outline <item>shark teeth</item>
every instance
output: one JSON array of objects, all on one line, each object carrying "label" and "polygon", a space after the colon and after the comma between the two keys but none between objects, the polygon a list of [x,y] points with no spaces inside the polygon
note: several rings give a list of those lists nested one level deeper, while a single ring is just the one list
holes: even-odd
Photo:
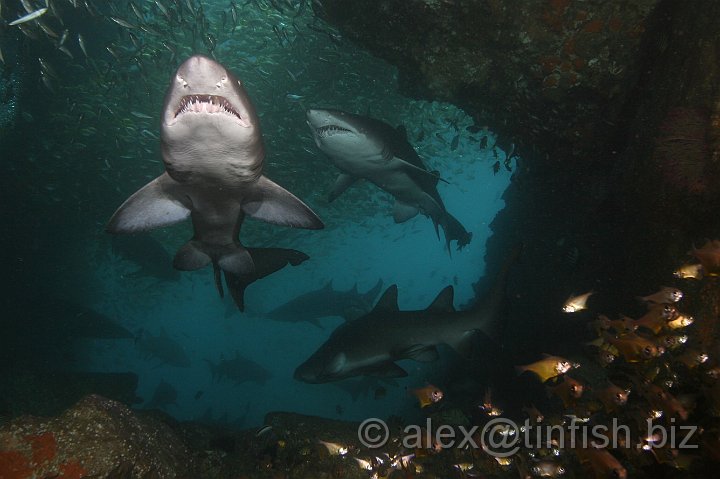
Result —
[{"label": "shark teeth", "polygon": [[334,134],[339,133],[352,133],[352,131],[348,129],[335,125],[327,125],[317,128],[316,131],[317,135],[322,138],[328,137]]},{"label": "shark teeth", "polygon": [[175,114],[176,119],[181,114],[190,112],[199,113],[206,113],[210,114],[217,113],[222,113],[232,115],[245,124],[246,122],[241,116],[224,97],[215,95],[190,95],[182,97],[180,104]]}]

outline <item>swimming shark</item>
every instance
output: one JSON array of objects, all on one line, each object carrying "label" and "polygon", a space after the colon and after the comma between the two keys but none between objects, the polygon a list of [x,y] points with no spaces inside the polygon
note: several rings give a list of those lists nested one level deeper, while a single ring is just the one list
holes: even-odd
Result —
[{"label": "swimming shark", "polygon": [[234,359],[226,359],[222,356],[218,363],[206,359],[210,369],[213,381],[218,381],[222,379],[227,379],[239,385],[245,382],[255,382],[259,384],[265,384],[273,375],[259,364],[242,356],[236,351]]},{"label": "swimming shark", "polygon": [[298,322],[307,321],[321,328],[320,318],[332,316],[339,316],[349,320],[354,319],[369,312],[372,308],[373,302],[380,292],[382,287],[382,280],[378,280],[375,286],[363,294],[359,293],[357,285],[346,291],[335,290],[332,286],[332,281],[328,282],[322,288],[302,294],[269,312],[265,316],[274,320],[292,322]]},{"label": "swimming shark", "polygon": [[172,264],[180,271],[198,270],[212,263],[218,290],[223,295],[220,273],[224,271],[228,285],[257,278],[256,271],[268,269],[255,263],[262,262],[265,257],[255,257],[240,243],[239,234],[244,217],[249,216],[272,224],[311,229],[322,229],[323,224],[316,214],[298,198],[263,175],[265,152],[258,116],[240,80],[219,63],[205,56],[194,55],[181,64],[172,78],[165,97],[161,125],[161,149],[165,172],[128,198],[112,216],[107,227],[108,233],[136,233],[174,224],[191,218],[194,231],[193,238],[178,250]]},{"label": "swimming shark", "polygon": [[478,331],[498,342],[502,323],[501,319],[505,296],[505,285],[510,266],[520,252],[513,253],[498,275],[490,292],[467,311],[456,311],[453,305],[454,292],[452,285],[444,288],[424,311],[400,311],[397,304],[398,290],[396,285],[390,286],[383,294],[371,312],[360,318],[340,325],[309,359],[299,366],[294,373],[295,379],[308,383],[324,383],[362,375],[384,377],[405,377],[408,373],[395,362],[404,359],[411,359],[422,362],[435,361],[439,356],[437,345],[446,344],[465,357],[471,357]]},{"label": "swimming shark", "polygon": [[331,202],[360,178],[368,180],[395,197],[393,216],[396,223],[402,223],[414,217],[420,212],[431,218],[437,231],[439,225],[444,229],[447,250],[453,240],[457,241],[457,250],[470,243],[472,234],[466,231],[462,224],[447,211],[437,190],[437,183],[441,179],[437,172],[428,171],[408,140],[403,128],[396,129],[382,121],[337,110],[311,109],[306,112],[307,121],[319,149],[328,155],[341,172],[329,196]]},{"label": "swimming shark", "polygon": [[179,367],[190,367],[191,361],[182,345],[167,335],[164,330],[160,335],[155,336],[141,329],[138,334],[135,341],[135,348],[147,359],[153,358],[161,361],[159,365],[169,365]]}]

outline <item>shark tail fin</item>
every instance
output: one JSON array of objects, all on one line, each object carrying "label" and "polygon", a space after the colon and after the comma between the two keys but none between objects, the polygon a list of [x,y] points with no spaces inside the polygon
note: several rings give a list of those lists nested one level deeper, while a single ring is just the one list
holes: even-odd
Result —
[{"label": "shark tail fin", "polygon": [[258,280],[278,271],[288,265],[296,266],[301,264],[310,257],[304,253],[293,249],[273,248],[243,248],[244,253],[247,254],[247,258],[252,266],[252,271],[238,273],[222,267],[222,258],[219,262],[220,266],[223,270],[226,284],[235,303],[240,311],[244,311],[244,292],[249,285]]},{"label": "shark tail fin", "polygon": [[472,233],[468,232],[460,222],[453,216],[449,213],[445,212],[444,218],[440,223],[443,229],[445,237],[447,250],[450,254],[450,244],[453,240],[457,241],[457,250],[461,250],[465,246],[470,243],[472,237]]}]

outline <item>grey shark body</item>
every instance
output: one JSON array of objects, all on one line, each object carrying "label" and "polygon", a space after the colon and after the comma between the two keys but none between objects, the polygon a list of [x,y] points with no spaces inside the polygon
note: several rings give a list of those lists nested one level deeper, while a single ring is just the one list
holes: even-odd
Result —
[{"label": "grey shark body", "polygon": [[475,343],[476,333],[481,332],[494,340],[498,337],[501,324],[501,314],[505,293],[505,284],[511,259],[499,274],[491,291],[472,308],[466,311],[456,311],[453,305],[453,287],[449,286],[442,290],[426,310],[418,311],[400,311],[397,302],[397,288],[394,284],[385,291],[373,310],[367,315],[339,326],[311,357],[295,370],[295,379],[309,383],[324,383],[362,375],[385,377],[403,377],[408,374],[395,362],[404,358],[424,362],[433,361],[438,358],[437,346],[443,344],[450,346],[463,356],[469,356]]},{"label": "grey shark body", "polygon": [[[239,241],[240,228],[245,217],[249,216],[273,224],[320,230],[324,225],[311,209],[289,192],[262,175],[265,153],[258,117],[251,102],[240,81],[222,65],[207,57],[193,56],[181,64],[171,81],[165,99],[161,129],[161,148],[166,172],[135,193],[115,212],[107,227],[109,233],[134,233],[170,225],[191,218],[194,231],[193,238],[176,253],[172,265],[179,270],[198,270],[212,263],[221,296],[220,270],[224,272],[229,284],[237,280],[247,284],[258,278],[257,271],[268,269],[255,263],[266,258],[255,258]],[[276,256],[292,257],[295,252],[279,249]],[[274,264],[291,262],[274,260]]]},{"label": "grey shark body", "polygon": [[237,351],[233,359],[226,359],[222,357],[218,363],[206,360],[209,366],[213,380],[218,381],[222,379],[227,379],[239,385],[245,382],[255,382],[259,384],[265,384],[271,378],[272,374],[259,364],[242,356]]},{"label": "grey shark body", "polygon": [[372,308],[375,299],[381,291],[383,280],[379,280],[374,287],[364,293],[359,293],[356,285],[348,291],[335,290],[332,286],[332,282],[328,282],[324,287],[300,295],[266,314],[267,317],[274,320],[292,322],[309,322],[320,327],[319,320],[324,317],[335,316],[340,316],[348,320],[352,320],[369,312]]},{"label": "grey shark body", "polygon": [[153,358],[161,361],[160,365],[169,365],[179,367],[190,367],[191,361],[184,348],[177,342],[171,338],[163,331],[163,334],[155,336],[141,329],[135,341],[135,348],[146,358]]},{"label": "grey shark body", "polygon": [[399,223],[409,220],[421,212],[431,218],[437,230],[438,225],[443,228],[448,249],[451,241],[456,240],[458,250],[468,244],[472,236],[459,221],[447,212],[436,186],[440,178],[437,172],[428,171],[422,161],[408,141],[404,131],[378,120],[335,110],[312,109],[307,111],[307,121],[313,133],[317,146],[332,159],[334,163],[342,172],[330,194],[331,202],[360,178],[368,180],[392,195],[396,200],[393,213],[394,220]]}]

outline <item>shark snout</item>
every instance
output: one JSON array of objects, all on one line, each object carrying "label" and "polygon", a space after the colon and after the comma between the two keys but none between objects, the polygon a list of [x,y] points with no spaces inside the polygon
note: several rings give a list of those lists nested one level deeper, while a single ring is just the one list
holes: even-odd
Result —
[{"label": "shark snout", "polygon": [[317,129],[333,125],[343,126],[341,127],[349,128],[348,123],[348,117],[345,113],[338,110],[324,109],[309,109],[306,113],[306,119],[311,128]]},{"label": "shark snout", "polygon": [[311,129],[316,129],[327,124],[328,114],[323,114],[323,110],[311,109],[306,111],[306,121],[308,125]]}]

